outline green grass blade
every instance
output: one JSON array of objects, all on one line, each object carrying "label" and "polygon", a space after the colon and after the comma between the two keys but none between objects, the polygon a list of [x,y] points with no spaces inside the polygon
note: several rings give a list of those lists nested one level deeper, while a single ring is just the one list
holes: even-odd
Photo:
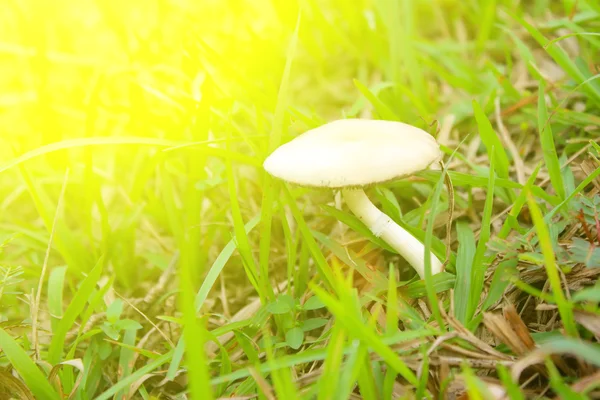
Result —
[{"label": "green grass blade", "polygon": [[527,200],[527,191],[532,188],[536,180],[538,174],[541,168],[542,164],[538,163],[534,170],[528,179],[525,185],[515,200],[507,218],[504,223],[497,237],[501,239],[505,239],[509,234],[511,230],[510,219],[516,220]]},{"label": "green grass blade", "polygon": [[[520,23],[541,46],[544,46],[546,51],[559,66],[574,80],[579,84],[586,81],[589,77],[578,68],[576,64],[572,61],[570,57],[561,47],[554,45],[547,46],[549,42],[537,28],[530,24],[521,17],[515,14],[509,13],[512,17]],[[588,82],[582,87],[596,104],[600,104],[600,88],[593,82]]]},{"label": "green grass blade", "polygon": [[579,393],[574,390],[566,383],[564,378],[553,363],[551,359],[546,359],[545,362],[546,367],[549,373],[550,386],[557,395],[557,398],[573,400],[586,400],[590,398],[582,393]]},{"label": "green grass blade", "polygon": [[383,385],[382,395],[382,399],[387,400],[392,400],[393,396],[397,377],[397,373],[391,370],[387,370],[385,374]]},{"label": "green grass blade", "polygon": [[62,318],[58,323],[55,330],[53,330],[50,344],[48,352],[48,361],[54,366],[62,360],[62,355],[65,343],[65,339],[68,332],[72,327],[76,320],[82,313],[100,278],[104,262],[104,257],[101,257],[89,274],[83,281],[66,309]]},{"label": "green grass blade", "polygon": [[576,327],[572,309],[562,290],[561,281],[559,274],[551,238],[546,223],[539,207],[532,195],[528,194],[527,199],[531,215],[538,237],[544,259],[544,264],[556,304],[567,334],[573,337],[578,337],[578,332]]},{"label": "green grass blade", "polygon": [[372,271],[363,260],[359,257],[351,250],[339,244],[329,236],[315,230],[311,230],[312,235],[337,257],[343,262],[351,268],[355,270],[367,280],[380,287],[385,287],[386,281],[385,276],[381,273],[377,271]]},{"label": "green grass blade", "polygon": [[[195,298],[195,306],[196,312],[199,312],[222,270],[233,254],[236,248],[236,243],[234,239],[231,239],[219,254],[208,272]],[[182,337],[176,345],[166,378],[170,380],[174,379],[179,368],[185,349],[185,343]],[[260,216],[256,216],[245,225],[246,234],[253,230],[260,220]]]},{"label": "green grass blade", "polygon": [[[600,167],[598,167],[590,174],[576,187],[574,191],[569,194],[562,202],[557,205],[549,212],[543,217],[545,224],[549,224],[554,216],[566,205],[575,198],[575,196],[581,192],[599,176],[600,176]],[[529,230],[525,236],[529,236],[535,229],[535,227]]]},{"label": "green grass blade", "polygon": [[512,280],[518,276],[517,266],[518,262],[517,258],[511,258],[503,260],[499,263],[494,272],[487,296],[482,306],[483,311],[487,310],[492,305],[501,299]]},{"label": "green grass blade", "polygon": [[[197,312],[199,312],[220,274],[227,263],[235,251],[237,245],[235,240],[231,239],[221,251],[213,263],[206,276],[203,280],[202,284],[195,298],[195,307]],[[257,226],[260,221],[260,216],[258,215],[244,225],[245,234],[247,235]]]},{"label": "green grass blade", "polygon": [[[133,368],[134,352],[134,348],[136,337],[136,329],[129,329],[124,332],[123,338],[123,346],[121,346],[119,357],[119,380],[127,378],[132,372]],[[126,389],[124,389],[116,396],[123,396],[127,394]]]},{"label": "green grass blade", "polygon": [[415,3],[411,0],[382,0],[380,6],[380,10],[381,16],[387,28],[387,34],[389,47],[390,67],[389,65],[390,79],[395,83],[396,99],[397,101],[401,99],[401,87],[410,87],[411,91],[416,99],[427,99],[426,84],[424,73],[424,69],[420,64],[420,58],[414,46],[414,38],[416,34],[416,29],[415,25],[416,17]]},{"label": "green grass blade", "polygon": [[455,316],[461,323],[466,324],[468,312],[470,305],[469,296],[464,294],[471,293],[472,288],[471,281],[472,278],[471,273],[476,250],[476,245],[474,233],[468,224],[459,222],[456,226],[457,236],[459,244],[456,265],[456,278],[454,290],[454,310]]},{"label": "green grass blade", "polygon": [[321,205],[322,209],[337,220],[343,223],[358,233],[369,239],[373,243],[377,245],[377,246],[393,253],[397,253],[397,251],[392,248],[384,241],[380,238],[374,235],[371,231],[360,219],[353,215],[329,205]]},{"label": "green grass blade", "polygon": [[[263,171],[263,193],[261,207],[261,219],[259,253],[259,260],[261,287],[267,292],[262,295],[272,300],[275,296],[268,279],[269,269],[269,262],[271,247],[272,223],[274,195],[274,187],[277,187],[273,181],[273,178],[265,171]],[[289,90],[291,71],[298,41],[298,37],[301,21],[301,13],[299,13],[297,19],[295,29],[288,47],[286,62],[280,84],[272,129],[269,140],[269,154],[273,151],[281,144],[282,136],[284,129],[283,124],[286,111],[289,101]]]},{"label": "green grass blade", "polygon": [[[119,381],[97,397],[94,398],[94,400],[108,400],[112,398],[115,394],[122,390],[127,389],[135,382],[145,375],[157,369],[162,365],[166,363],[172,356],[172,352],[169,352],[156,359],[137,370],[126,378]],[[202,399],[205,397],[199,397]]]},{"label": "green grass blade", "polygon": [[[444,186],[447,169],[444,168],[436,185],[430,199],[431,202],[430,207],[431,212],[428,218],[426,229],[424,244],[424,280],[429,302],[429,306],[436,321],[437,321],[439,329],[444,329],[445,326],[439,307],[437,295],[432,279],[431,262],[432,260],[431,255],[433,232],[433,228],[436,215],[435,211],[438,207],[438,203],[440,198],[442,189]],[[445,261],[442,257],[441,262]]]},{"label": "green grass blade", "polygon": [[595,286],[593,287],[585,288],[573,294],[572,300],[576,302],[583,302],[588,301],[598,303],[600,303],[600,286]]},{"label": "green grass blade", "polygon": [[43,221],[48,232],[52,232],[52,246],[57,248],[67,264],[70,268],[79,272],[87,271],[89,267],[90,261],[89,253],[85,250],[81,242],[66,225],[63,218],[57,219],[54,227],[54,217],[50,217],[54,214],[56,207],[51,200],[49,195],[45,188],[36,181],[30,174],[24,166],[20,165],[19,169],[38,212]]},{"label": "green grass blade", "polygon": [[398,300],[397,287],[395,267],[391,262],[389,266],[388,282],[388,286],[386,304],[386,334],[392,334],[398,332]]},{"label": "green grass blade", "polygon": [[462,366],[462,374],[461,374],[467,390],[468,398],[474,400],[481,400],[494,398],[493,397],[487,386],[471,368],[468,364],[464,363]]},{"label": "green grass blade", "polygon": [[544,83],[540,81],[538,96],[538,125],[540,140],[543,152],[544,160],[546,164],[552,185],[558,197],[563,201],[566,196],[561,171],[559,158],[556,151],[552,129],[550,123],[546,106],[545,89]]},{"label": "green grass blade", "polygon": [[[275,364],[268,364],[264,363],[257,367],[262,373],[267,373],[273,370],[273,368],[281,368],[294,366],[324,360],[327,356],[327,348],[317,348],[294,354],[280,356],[275,362]],[[431,329],[410,329],[412,330],[403,331],[389,337],[385,337],[380,340],[385,345],[404,343],[408,341],[432,336],[438,333]],[[226,375],[213,378],[211,384],[216,385],[225,382],[231,382],[251,376],[248,368],[243,368]],[[344,347],[343,354],[347,356],[357,351],[357,346],[350,345]],[[419,314],[416,314],[417,319]]]},{"label": "green grass blade", "polygon": [[206,361],[205,346],[206,329],[203,325],[204,321],[198,321],[194,304],[194,291],[192,281],[190,277],[193,266],[185,251],[182,251],[179,270],[181,293],[180,291],[179,307],[183,315],[183,337],[185,340],[185,350],[189,380],[189,388],[192,399],[205,399],[209,400],[213,398],[212,392],[209,380],[208,366]]},{"label": "green grass blade", "polygon": [[[282,228],[286,251],[287,260],[286,271],[286,277],[289,282],[297,281],[298,270],[296,268],[298,256],[299,231],[295,231],[293,234],[290,226],[290,222],[286,213],[285,210],[279,210],[279,214]],[[288,295],[292,295],[293,291],[292,285],[288,285],[287,290]]]},{"label": "green grass blade", "polygon": [[504,150],[504,147],[499,138],[493,129],[489,120],[478,103],[474,99],[473,104],[473,109],[482,142],[485,144],[490,160],[493,153],[495,161],[495,170],[500,178],[508,178],[509,166],[508,158]]},{"label": "green grass blade", "polygon": [[48,298],[47,301],[48,310],[53,319],[53,324],[56,318],[60,319],[63,315],[63,303],[64,281],[67,268],[68,267],[64,266],[55,268],[50,272],[47,285]]},{"label": "green grass blade", "polygon": [[416,394],[415,398],[422,399],[425,395],[429,378],[430,363],[430,359],[424,346],[422,346],[421,350],[423,361],[421,365],[422,369],[420,370],[419,383],[418,388],[417,386]]},{"label": "green grass blade", "polygon": [[416,386],[418,383],[415,375],[392,349],[384,343],[378,335],[348,310],[348,306],[335,299],[322,289],[313,285],[312,289],[326,305],[330,311],[347,330],[362,341],[369,345],[375,352],[379,354],[386,363],[393,369],[401,375],[411,384]]},{"label": "green grass blade", "polygon": [[318,382],[319,390],[317,400],[327,400],[335,397],[335,395],[338,391],[338,383],[340,379],[340,373],[343,357],[344,346],[346,342],[346,333],[339,323],[336,323],[332,329],[331,337],[330,341],[331,345],[327,347],[327,354],[324,363],[324,368]]},{"label": "green grass blade", "polygon": [[283,188],[283,192],[287,203],[295,219],[302,236],[312,255],[318,270],[321,276],[330,287],[333,287],[334,280],[328,263],[322,252],[316,242],[305,220],[287,186],[284,183]]},{"label": "green grass blade", "polygon": [[380,118],[385,120],[398,121],[399,117],[384,103],[375,95],[369,90],[369,88],[356,79],[354,79],[354,85],[368,101],[372,104]]},{"label": "green grass blade", "polygon": [[[351,394],[356,388],[359,374],[360,374],[362,365],[360,361],[366,357],[368,353],[366,350],[364,345],[360,343],[354,342],[354,351],[347,356],[342,367],[338,372],[339,378],[339,391],[336,395],[340,398],[346,399],[350,398]],[[368,397],[364,396],[362,397],[366,398]],[[376,398],[375,396],[370,398]]]},{"label": "green grass blade", "polygon": [[[179,228],[177,244],[179,249],[179,259],[177,267],[179,282],[178,309],[182,316],[182,334],[185,340],[186,367],[189,378],[189,391],[192,399],[202,398],[209,400],[213,398],[212,389],[209,382],[210,376],[205,349],[205,344],[208,335],[205,325],[205,319],[198,318],[195,305],[195,281],[204,274],[206,266],[204,259],[200,253],[201,230],[198,225],[202,222],[202,196],[195,186],[186,185],[182,198],[183,205],[172,210],[181,210],[175,218],[182,222]],[[194,156],[189,162],[189,178],[196,182],[205,176],[200,172],[206,167],[206,159]],[[166,197],[175,196],[177,192],[173,190],[166,193]],[[226,158],[226,168],[230,169],[231,159]],[[228,179],[230,185],[235,183]],[[236,215],[233,210],[234,220]],[[230,141],[226,141],[229,147]],[[229,148],[225,150],[229,152]]]},{"label": "green grass blade", "polygon": [[39,399],[58,400],[61,398],[48,381],[46,377],[33,361],[21,347],[7,332],[0,328],[0,348],[4,354],[22,378],[31,392]]},{"label": "green grass blade", "polygon": [[600,36],[600,33],[592,32],[575,32],[573,33],[567,34],[548,41],[544,47],[545,48],[549,47],[555,43],[560,41],[571,37],[584,36]]},{"label": "green grass blade", "polygon": [[581,2],[591,9],[595,10],[599,15],[600,13],[600,4],[598,3],[594,0],[582,0]]},{"label": "green grass blade", "polygon": [[[467,186],[487,188],[488,183],[488,176],[476,176],[469,174],[450,171],[449,174],[452,180],[454,187],[469,187]],[[553,196],[548,195],[543,189],[533,185],[531,188],[532,193],[537,197],[543,199],[553,205],[556,205],[560,203],[560,199]],[[523,187],[519,183],[497,177],[496,180],[496,188],[520,189]],[[437,182],[440,172],[436,171],[428,171],[419,173],[419,175],[433,182]]]},{"label": "green grass blade", "polygon": [[370,358],[367,350],[364,344],[360,346],[363,348],[358,351],[362,353],[358,358],[356,366],[356,372],[359,389],[362,397],[366,399],[376,399],[380,397],[376,387]]},{"label": "green grass blade", "polygon": [[290,81],[291,71],[298,43],[298,37],[302,18],[302,14],[298,13],[296,25],[287,50],[286,62],[280,84],[275,111],[273,127],[269,140],[269,152],[273,151],[281,144],[281,140],[283,129],[283,124],[285,113],[289,103]]},{"label": "green grass blade", "polygon": [[[444,271],[443,272],[433,275],[431,280],[432,282],[432,287],[435,293],[441,293],[455,286],[455,275]],[[399,291],[402,296],[408,298],[419,298],[427,295],[427,289],[424,280],[419,280],[400,287]]]},{"label": "green grass blade", "polygon": [[287,399],[293,400],[298,399],[298,394],[295,386],[292,380],[289,367],[279,368],[276,365],[277,357],[273,351],[273,348],[268,331],[263,335],[265,344],[264,346],[266,351],[267,364],[272,366],[271,379],[274,384],[276,394],[276,398]]},{"label": "green grass blade", "polygon": [[478,306],[483,289],[485,274],[487,269],[485,253],[491,232],[491,220],[493,209],[493,205],[495,186],[495,152],[493,147],[490,152],[490,167],[489,180],[486,195],[486,199],[481,224],[481,229],[473,261],[471,273],[471,289],[469,293],[469,304],[468,308],[467,321],[472,320]]},{"label": "green grass blade", "polygon": [[235,152],[228,152],[222,149],[207,145],[215,143],[219,141],[209,141],[189,143],[153,138],[117,136],[111,137],[95,137],[71,139],[48,144],[27,152],[5,163],[0,165],[0,173],[20,165],[29,160],[58,151],[79,148],[89,146],[139,145],[159,147],[165,148],[166,151],[173,151],[181,148],[193,146],[194,150],[210,156],[225,158],[228,157],[234,160],[249,165],[258,166],[262,165],[255,158]]},{"label": "green grass blade", "polygon": [[231,162],[228,160],[226,164],[227,178],[230,206],[234,227],[234,233],[238,251],[242,259],[243,266],[249,281],[263,300],[272,296],[272,290],[268,284],[268,275],[259,274],[258,267],[255,261],[251,244],[245,229],[242,215],[238,199],[239,195],[237,189],[237,180],[234,174]]},{"label": "green grass blade", "polygon": [[518,400],[525,400],[525,397],[518,383],[513,380],[507,368],[503,365],[499,364],[497,367],[498,375],[503,385],[507,392],[509,399]]},{"label": "green grass blade", "polygon": [[580,340],[576,338],[564,337],[554,337],[553,339],[542,344],[537,351],[543,354],[570,354],[578,357],[597,367],[600,367],[600,349],[597,344]]},{"label": "green grass blade", "polygon": [[480,3],[480,7],[484,10],[477,10],[478,14],[482,14],[479,26],[479,30],[477,36],[476,44],[476,48],[479,54],[484,50],[486,45],[489,41],[490,34],[494,26],[494,22],[497,10],[497,0],[490,0],[485,2]]}]

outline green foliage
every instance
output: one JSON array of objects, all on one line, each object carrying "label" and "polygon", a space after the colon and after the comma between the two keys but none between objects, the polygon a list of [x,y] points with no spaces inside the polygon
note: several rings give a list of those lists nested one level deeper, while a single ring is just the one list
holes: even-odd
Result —
[{"label": "green foliage", "polygon": [[[599,368],[596,324],[600,294],[595,271],[600,265],[599,206],[600,146],[596,143],[600,98],[597,66],[599,5],[591,0],[555,2],[407,0],[347,1],[340,0],[192,2],[63,2],[51,7],[26,0],[2,6],[0,84],[0,392],[29,399],[226,398],[432,398],[431,388],[440,387],[441,395],[491,398],[492,378],[515,400],[547,390],[547,397],[584,398],[574,388]],[[334,119],[359,117],[400,121],[420,127],[440,141],[447,169],[425,171],[367,189],[373,202],[445,264],[443,273],[420,279],[400,256],[337,201],[337,192],[287,185],[262,169],[265,156],[300,133]],[[486,325],[485,313],[495,313],[512,302],[537,345],[529,360],[537,360],[535,381],[514,374],[524,354],[517,354]],[[435,381],[441,365],[450,365],[445,381]],[[51,241],[52,224],[59,200],[62,205]],[[503,366],[504,357],[493,350],[510,354],[512,367]],[[69,170],[69,182],[61,196],[64,173]],[[454,192],[443,188],[449,176]]]},{"label": "green foliage", "polygon": [[4,354],[22,378],[31,392],[37,397],[51,400],[61,398],[58,394],[46,379],[42,372],[21,346],[21,345],[14,340],[9,333],[0,328],[0,348]]},{"label": "green foliage", "polygon": [[538,94],[538,123],[540,139],[540,142],[544,156],[544,160],[546,164],[552,185],[557,194],[560,199],[564,199],[566,195],[560,168],[559,158],[557,154],[550,122],[547,111],[546,102],[545,86],[543,82],[540,83]]},{"label": "green foliage", "polygon": [[487,149],[491,167],[493,158],[495,162],[494,170],[500,178],[507,178],[509,162],[503,146],[493,129],[491,124],[480,105],[475,100],[473,103],[473,110],[477,123],[480,137]]},{"label": "green foliage", "polygon": [[471,287],[472,276],[471,272],[476,248],[475,240],[472,230],[465,224],[459,222],[456,226],[456,232],[459,244],[457,259],[456,278],[454,292],[455,314],[459,321],[464,324],[467,322],[467,316],[470,305],[470,297],[462,294],[472,292]]},{"label": "green foliage", "polygon": [[548,277],[553,292],[552,294],[557,305],[567,333],[574,337],[578,336],[573,315],[572,310],[563,292],[552,243],[549,232],[539,208],[531,194],[528,194],[528,203],[536,231],[537,232]]},{"label": "green foliage", "polygon": [[472,321],[479,302],[484,283],[485,273],[488,267],[487,263],[489,259],[485,254],[487,246],[491,233],[490,224],[492,213],[495,184],[495,176],[494,172],[495,160],[495,153],[492,148],[490,155],[490,171],[488,187],[486,193],[486,200],[482,218],[480,235],[473,258],[470,281],[471,285],[469,292],[469,298],[467,310],[467,320]]},{"label": "green foliage", "polygon": [[590,242],[584,239],[578,238],[574,238],[571,246],[570,251],[571,260],[576,263],[581,263],[589,267],[600,267],[600,249],[597,244]]},{"label": "green foliage", "polygon": [[325,304],[316,296],[311,297],[302,305],[298,301],[288,294],[279,295],[273,302],[266,304],[266,310],[271,314],[275,316],[280,316],[279,324],[283,327],[285,334],[284,340],[287,345],[294,350],[298,350],[304,342],[305,332],[309,332],[323,327],[328,323],[328,319],[324,318],[310,318],[307,312],[318,310],[324,308]]}]

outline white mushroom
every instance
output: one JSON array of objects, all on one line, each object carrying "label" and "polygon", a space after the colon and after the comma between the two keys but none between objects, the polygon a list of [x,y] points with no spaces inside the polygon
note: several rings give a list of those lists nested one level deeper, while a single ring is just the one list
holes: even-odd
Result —
[{"label": "white mushroom", "polygon": [[[375,235],[383,239],[413,266],[421,278],[424,278],[424,248],[423,244],[376,207],[366,195],[363,187],[388,181],[424,170],[441,159],[442,154],[437,143],[433,137],[421,129],[399,122],[377,120],[345,119],[332,122],[306,132],[275,150],[264,162],[264,168],[272,175],[289,182],[305,186],[333,188],[340,189],[349,208]],[[441,272],[443,264],[431,253],[431,275]]]}]

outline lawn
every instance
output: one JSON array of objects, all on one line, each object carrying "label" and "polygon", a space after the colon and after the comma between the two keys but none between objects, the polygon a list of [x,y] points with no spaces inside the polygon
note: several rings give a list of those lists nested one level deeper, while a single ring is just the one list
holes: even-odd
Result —
[{"label": "lawn", "polygon": [[[600,3],[596,0],[129,0],[5,1],[0,7],[0,399],[442,399],[600,398]],[[443,165],[364,189],[372,201],[444,263],[444,272],[431,276],[431,258],[426,258],[424,280],[398,253],[350,212],[339,191],[290,184],[267,174],[262,163],[275,149],[308,130],[345,117],[402,121],[432,134],[443,152]]]}]

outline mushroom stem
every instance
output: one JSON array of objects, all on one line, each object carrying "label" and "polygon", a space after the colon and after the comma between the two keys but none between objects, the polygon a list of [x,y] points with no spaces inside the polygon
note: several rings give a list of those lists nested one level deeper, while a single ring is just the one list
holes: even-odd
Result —
[{"label": "mushroom stem", "polygon": [[[388,216],[379,210],[370,200],[362,189],[342,189],[343,196],[349,208],[372,232],[375,236],[380,237],[384,240],[412,265],[422,279],[425,277],[424,246],[421,242],[396,223]],[[431,257],[431,274],[434,275],[442,271],[442,264],[432,252]]]}]

